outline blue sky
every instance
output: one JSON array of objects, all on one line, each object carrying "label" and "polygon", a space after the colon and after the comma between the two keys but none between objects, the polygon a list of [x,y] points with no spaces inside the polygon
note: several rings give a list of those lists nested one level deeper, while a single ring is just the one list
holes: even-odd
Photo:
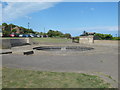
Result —
[{"label": "blue sky", "polygon": [[11,2],[9,3],[3,3],[3,22],[16,24],[17,25],[22,26],[27,28],[27,23],[30,22],[30,28],[31,28],[36,31],[40,32],[44,32],[44,28],[45,28],[46,33],[49,29],[58,30],[64,33],[70,33],[74,36],[77,36],[81,34],[84,30],[90,32],[104,33],[111,34],[115,36],[115,34],[118,34],[118,3],[116,2],[58,2],[49,2],[44,3],[30,2]]}]

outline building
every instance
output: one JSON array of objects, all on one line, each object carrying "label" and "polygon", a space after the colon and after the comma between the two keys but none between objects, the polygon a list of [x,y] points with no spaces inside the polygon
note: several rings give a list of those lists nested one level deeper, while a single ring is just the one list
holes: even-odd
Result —
[{"label": "building", "polygon": [[16,33],[19,34],[20,34],[21,30],[21,28],[17,27],[15,27],[11,29],[11,31],[14,30],[16,30]]},{"label": "building", "polygon": [[79,43],[84,44],[93,44],[94,42],[94,35],[97,33],[93,32],[88,32],[84,31],[83,33],[79,38]]},{"label": "building", "polygon": [[94,32],[87,32],[88,35],[94,35],[96,33]]},{"label": "building", "polygon": [[83,34],[79,35],[81,36],[85,36],[94,35],[97,33],[93,32],[88,32],[84,31]]}]

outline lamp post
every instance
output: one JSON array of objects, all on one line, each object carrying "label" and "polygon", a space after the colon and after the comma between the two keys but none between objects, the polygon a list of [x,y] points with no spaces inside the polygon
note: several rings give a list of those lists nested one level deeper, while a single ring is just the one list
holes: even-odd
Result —
[{"label": "lamp post", "polygon": [[44,35],[45,33],[45,26],[44,28]]},{"label": "lamp post", "polygon": [[30,24],[28,21],[28,29],[29,31]]}]

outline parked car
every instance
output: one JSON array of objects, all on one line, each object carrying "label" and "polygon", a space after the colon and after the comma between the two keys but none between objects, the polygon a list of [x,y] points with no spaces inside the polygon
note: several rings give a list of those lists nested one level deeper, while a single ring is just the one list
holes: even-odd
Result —
[{"label": "parked car", "polygon": [[10,34],[9,36],[11,37],[15,37],[15,34]]},{"label": "parked car", "polygon": [[35,37],[37,37],[37,35],[35,34],[32,35]]},{"label": "parked car", "polygon": [[37,35],[37,37],[42,37],[39,35]]},{"label": "parked car", "polygon": [[28,34],[24,35],[27,37],[30,37],[30,35]]},{"label": "parked car", "polygon": [[19,37],[23,37],[23,34],[20,34]]},{"label": "parked car", "polygon": [[15,34],[13,33],[8,36],[10,37],[19,37],[19,34]]},{"label": "parked car", "polygon": [[3,33],[2,37],[10,37],[10,35],[4,35]]},{"label": "parked car", "polygon": [[15,34],[14,33],[15,37],[19,37],[19,34]]},{"label": "parked car", "polygon": [[28,34],[23,34],[22,38],[23,37],[32,37]]},{"label": "parked car", "polygon": [[34,35],[32,34],[30,34],[30,37],[34,37]]},{"label": "parked car", "polygon": [[47,35],[43,35],[44,38],[45,36],[45,38],[49,36]]}]

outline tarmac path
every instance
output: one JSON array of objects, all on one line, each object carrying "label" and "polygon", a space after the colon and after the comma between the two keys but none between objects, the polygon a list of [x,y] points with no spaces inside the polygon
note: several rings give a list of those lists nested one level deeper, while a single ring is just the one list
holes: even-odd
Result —
[{"label": "tarmac path", "polygon": [[[112,77],[112,79],[117,81],[118,83],[118,47],[116,46],[106,45],[100,46],[102,45],[92,45],[89,47],[93,47],[94,49],[95,50],[80,52],[75,52],[69,53],[63,52],[59,52],[41,51],[33,51],[36,53],[33,55],[25,56],[20,53],[15,53],[8,55],[2,55],[2,63],[3,67],[7,67],[18,68],[34,70],[47,71],[67,72],[94,72],[103,73],[107,75]],[[12,50],[15,51],[15,48]],[[114,86],[117,87],[117,85]]]}]

